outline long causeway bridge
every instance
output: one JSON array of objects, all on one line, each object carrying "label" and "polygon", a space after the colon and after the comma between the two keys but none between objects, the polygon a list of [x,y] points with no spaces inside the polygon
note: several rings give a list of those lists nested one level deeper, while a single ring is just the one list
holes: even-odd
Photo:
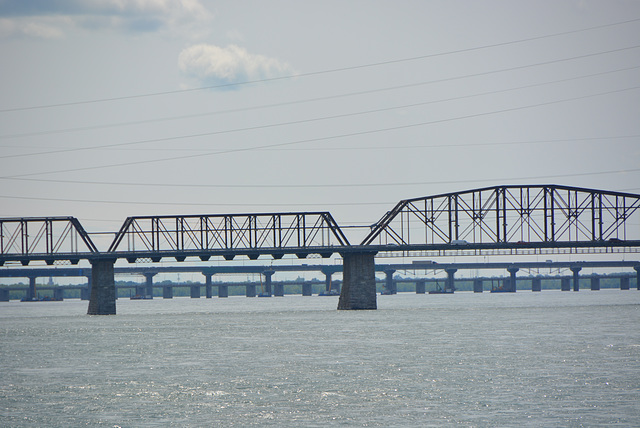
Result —
[{"label": "long causeway bridge", "polygon": [[338,309],[376,309],[374,256],[381,252],[422,252],[439,255],[462,251],[468,254],[489,255],[504,251],[520,254],[527,252],[596,251],[608,253],[640,251],[640,195],[557,185],[530,185],[526,186],[498,186],[403,200],[370,227],[370,233],[358,244],[352,244],[329,212],[304,212],[128,217],[107,250],[99,250],[76,217],[44,217],[0,218],[0,266],[12,261],[27,267],[33,261],[43,261],[49,266],[61,260],[76,264],[83,259],[91,263],[91,289],[88,314],[116,314],[114,264],[120,258],[132,263],[140,259],[157,262],[167,258],[183,261],[188,257],[207,261],[212,257],[221,257],[228,261],[241,256],[254,260],[263,254],[278,259],[291,254],[303,259],[314,253],[326,258],[338,253],[343,259],[343,280]]}]

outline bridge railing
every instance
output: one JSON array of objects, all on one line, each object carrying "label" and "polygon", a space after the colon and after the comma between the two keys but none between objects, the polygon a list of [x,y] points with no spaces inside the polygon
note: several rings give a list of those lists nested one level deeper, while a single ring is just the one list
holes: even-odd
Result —
[{"label": "bridge railing", "polygon": [[53,264],[53,259],[60,255],[71,256],[78,254],[97,253],[98,250],[78,220],[74,217],[27,217],[23,218],[0,218],[0,255],[15,258],[26,258],[39,257]]},{"label": "bridge railing", "polygon": [[383,244],[412,245],[447,244],[502,244],[506,243],[517,244],[624,241],[640,239],[640,228],[632,226],[640,222],[640,195],[563,186],[548,185],[544,186],[500,186],[405,200],[401,201],[378,222],[372,228],[362,245]]},{"label": "bridge railing", "polygon": [[289,213],[172,216],[148,216],[127,218],[107,252],[145,252],[182,251],[253,250],[272,249],[276,250],[321,248],[333,246],[349,246],[348,240],[329,212],[295,212]]}]

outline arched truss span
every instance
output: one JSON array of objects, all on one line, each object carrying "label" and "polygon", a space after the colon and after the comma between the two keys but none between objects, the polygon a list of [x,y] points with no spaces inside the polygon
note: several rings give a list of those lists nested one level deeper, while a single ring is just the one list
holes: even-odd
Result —
[{"label": "arched truss span", "polygon": [[640,195],[555,185],[531,185],[527,186],[499,186],[411,199],[401,201],[375,224],[361,245],[427,245],[450,244],[454,245],[483,244],[546,245],[564,243],[613,243],[640,240]]}]

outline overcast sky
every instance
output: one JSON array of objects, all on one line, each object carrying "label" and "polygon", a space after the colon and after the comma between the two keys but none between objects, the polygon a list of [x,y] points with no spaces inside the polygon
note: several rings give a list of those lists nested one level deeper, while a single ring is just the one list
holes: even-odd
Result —
[{"label": "overcast sky", "polygon": [[0,0],[0,216],[76,216],[89,231],[116,231],[128,215],[314,211],[330,211],[341,225],[370,225],[402,199],[504,184],[557,184],[640,193],[640,7],[639,1],[302,1],[115,0]]}]

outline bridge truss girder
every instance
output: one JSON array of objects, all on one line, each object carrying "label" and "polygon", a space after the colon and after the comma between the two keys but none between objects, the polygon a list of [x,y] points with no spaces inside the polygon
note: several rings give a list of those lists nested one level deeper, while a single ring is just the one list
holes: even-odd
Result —
[{"label": "bridge truss girder", "polygon": [[555,185],[532,185],[528,186],[498,186],[400,201],[397,205],[375,224],[361,245],[386,245],[390,244],[403,246],[453,244],[466,242],[479,245],[486,244],[530,244],[579,243],[583,245],[588,242],[601,243],[608,241],[640,241],[640,195]]},{"label": "bridge truss girder", "polygon": [[335,245],[341,247],[350,245],[348,240],[329,212],[295,212],[289,213],[238,214],[209,215],[128,217],[109,248],[108,253],[126,253],[133,257],[137,254],[197,254],[204,257],[208,254],[228,254],[232,257],[236,254],[258,254],[266,251],[273,254],[296,253],[305,254],[312,253],[314,249],[325,252],[327,248]]},{"label": "bridge truss girder", "polygon": [[98,253],[98,250],[78,220],[74,217],[26,217],[22,218],[0,218],[0,254],[5,258],[24,261],[23,264],[28,264],[28,259],[37,258],[45,260],[49,264],[53,264],[54,259],[65,258],[76,260],[85,255]]}]

